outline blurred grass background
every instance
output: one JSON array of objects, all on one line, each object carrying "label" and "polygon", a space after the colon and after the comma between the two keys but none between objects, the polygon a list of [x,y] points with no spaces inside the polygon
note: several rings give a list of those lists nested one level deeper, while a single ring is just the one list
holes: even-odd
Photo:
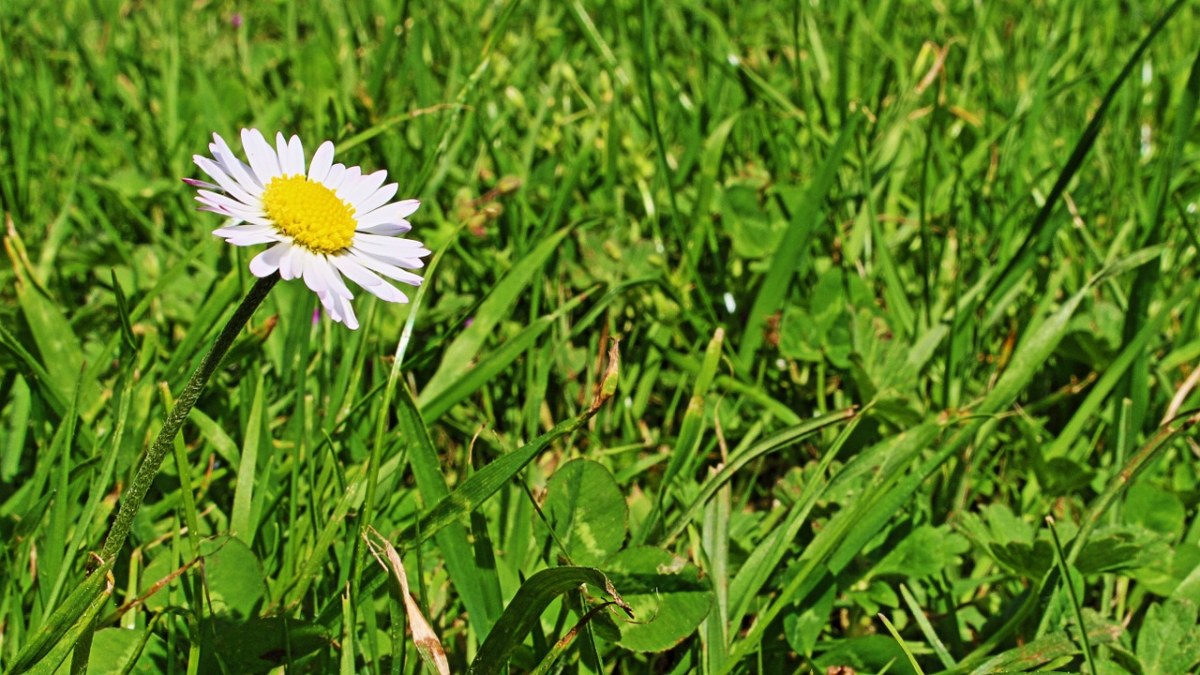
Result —
[{"label": "blurred grass background", "polygon": [[[476,671],[609,672],[988,672],[1031,669],[1145,673],[1188,672],[1200,658],[1195,625],[1200,592],[1197,443],[1186,416],[1199,405],[1197,296],[1195,7],[1178,3],[778,2],[169,2],[8,0],[0,5],[0,198],[8,263],[0,269],[0,665],[9,669],[84,575],[138,459],[191,369],[251,281],[248,252],[224,245],[182,181],[215,132],[232,141],[243,126],[301,134],[308,151],[332,138],[340,161],[388,171],[403,196],[422,199],[412,232],[438,254],[416,311],[359,297],[360,332],[311,317],[317,301],[298,283],[277,286],[199,404],[140,515],[99,620],[90,672],[400,672],[421,670],[399,591],[386,587],[359,534],[370,524],[401,551],[416,602],[442,641],[454,672]],[[634,625],[613,608],[588,612],[606,593],[565,573],[552,584],[534,574],[571,564],[602,569],[639,614]],[[590,407],[615,339],[622,363],[616,394],[595,411]],[[69,644],[42,660],[46,673],[68,662]]]}]

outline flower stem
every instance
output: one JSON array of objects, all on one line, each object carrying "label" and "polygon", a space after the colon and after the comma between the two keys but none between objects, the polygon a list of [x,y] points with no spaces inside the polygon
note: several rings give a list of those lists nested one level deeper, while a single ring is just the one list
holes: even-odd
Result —
[{"label": "flower stem", "polygon": [[[105,540],[100,557],[88,565],[89,574],[108,574],[127,539],[134,519],[167,453],[173,449],[175,437],[211,377],[219,367],[223,358],[251,316],[280,278],[277,273],[256,281],[202,359],[174,404],[153,444],[140,465],[128,490],[122,495],[117,516]],[[78,614],[70,615],[74,610],[70,602],[61,604],[20,656],[18,664],[40,660],[69,627],[79,618]],[[82,675],[87,672],[95,625],[93,616],[88,619],[74,646],[70,670],[71,675]]]},{"label": "flower stem", "polygon": [[280,278],[277,273],[256,281],[201,361],[177,399],[157,437],[142,462],[129,488],[121,498],[118,514],[103,545],[101,557],[105,563],[111,562],[120,552],[127,539],[134,519],[166,455],[172,448],[174,439],[207,383],[219,366],[226,353],[253,313]]}]

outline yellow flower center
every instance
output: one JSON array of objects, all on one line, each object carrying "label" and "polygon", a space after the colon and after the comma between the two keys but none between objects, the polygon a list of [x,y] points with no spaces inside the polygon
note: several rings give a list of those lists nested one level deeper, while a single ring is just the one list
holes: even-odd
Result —
[{"label": "yellow flower center", "polygon": [[314,252],[323,253],[335,253],[351,246],[356,227],[355,210],[322,183],[310,181],[302,175],[274,177],[267,185],[262,196],[262,203],[268,217],[280,232],[293,238],[295,242]]}]

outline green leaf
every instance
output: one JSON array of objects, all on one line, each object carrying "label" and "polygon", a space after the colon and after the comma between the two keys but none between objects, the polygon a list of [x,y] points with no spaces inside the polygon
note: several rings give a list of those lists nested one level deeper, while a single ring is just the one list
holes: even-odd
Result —
[{"label": "green leaf", "polygon": [[783,621],[785,633],[790,646],[801,654],[811,657],[821,634],[829,625],[838,589],[837,584],[830,584],[816,601],[799,608],[799,612],[786,615]]},{"label": "green leaf", "polygon": [[202,642],[200,672],[211,673],[221,672],[236,673],[266,673],[287,663],[295,665],[305,656],[330,645],[330,639],[321,627],[301,620],[284,617],[269,617],[240,620],[224,615],[217,615],[204,620],[200,626]]},{"label": "green leaf", "polygon": [[775,252],[748,316],[748,323],[742,336],[738,356],[743,366],[748,366],[762,341],[764,322],[783,305],[800,262],[807,253],[807,245],[814,229],[821,220],[826,195],[833,186],[844,153],[855,136],[862,115],[853,115],[843,126],[837,138],[804,195],[803,200],[791,215],[791,220]]},{"label": "green leaf", "polygon": [[1067,219],[1050,217],[1062,202],[1062,195],[1083,166],[1086,158],[1096,141],[1105,122],[1110,105],[1117,97],[1124,82],[1142,60],[1142,56],[1159,33],[1184,4],[1181,0],[1177,0],[1164,11],[1133,52],[1109,87],[1075,145],[1029,228],[1028,233],[1016,252],[1006,263],[1002,273],[995,277],[986,294],[987,298],[998,298],[1004,295],[1033,264],[1037,255],[1049,246],[1057,230]]},{"label": "green leaf", "polygon": [[893,574],[911,578],[926,577],[936,575],[955,563],[958,557],[969,549],[969,544],[965,538],[952,532],[948,526],[936,527],[929,525],[922,525],[915,529],[888,553],[871,572],[875,575]]},{"label": "green leaf", "polygon": [[762,202],[763,186],[744,182],[727,187],[722,193],[722,221],[728,224],[728,232],[734,252],[739,258],[758,259],[767,257],[775,251],[784,228],[784,223],[779,220],[779,216],[770,212]]},{"label": "green leaf", "polygon": [[[615,343],[609,352],[609,359],[600,391],[588,408],[578,415],[562,422],[524,446],[493,461],[472,474],[451,493],[441,498],[420,517],[419,526],[420,537],[423,541],[478,507],[523,470],[526,466],[555,440],[583,427],[615,392],[619,378],[619,352]],[[413,527],[406,529],[401,539],[409,540],[418,536]],[[408,414],[414,426],[420,420],[409,403]],[[426,457],[421,462],[436,462],[436,454],[429,458],[429,450],[418,448]]]},{"label": "green leaf", "polygon": [[819,672],[842,672],[841,668],[848,668],[853,672],[886,672],[890,674],[916,675],[902,648],[892,637],[884,635],[859,636],[837,641],[832,648],[822,654],[813,661]]},{"label": "green leaf", "polygon": [[239,539],[231,537],[218,537],[201,543],[201,553],[204,558],[204,577],[214,613],[229,615],[236,618],[250,618],[256,615],[266,595],[267,588],[260,562],[248,546]]},{"label": "green leaf", "polygon": [[1176,494],[1162,489],[1146,481],[1139,481],[1130,486],[1127,491],[1123,512],[1124,520],[1128,523],[1141,526],[1149,530],[1173,536],[1184,530],[1186,509],[1181,499]]},{"label": "green leaf", "polygon": [[1099,531],[1085,544],[1075,562],[1075,566],[1083,575],[1130,570],[1146,564],[1163,552],[1167,545],[1149,531],[1141,528],[1127,528],[1121,527]]},{"label": "green leaf", "polygon": [[989,550],[995,560],[1016,574],[1029,579],[1037,579],[1044,575],[1054,564],[1054,551],[1049,541],[1040,539],[1031,544],[1022,542],[1013,542],[992,545]]},{"label": "green leaf", "polygon": [[1144,589],[1157,595],[1200,602],[1200,590],[1197,583],[1198,579],[1194,575],[1200,568],[1200,546],[1182,542],[1172,547],[1161,541],[1156,541],[1144,552],[1140,561],[1143,565],[1135,569],[1130,573]]},{"label": "green leaf", "polygon": [[574,565],[596,566],[620,549],[626,535],[628,510],[623,495],[611,474],[605,467],[593,461],[580,459],[569,462],[558,469],[549,480],[543,509],[558,540]]},{"label": "green leaf", "polygon": [[[1079,653],[1077,630],[1073,627],[1070,631],[1065,631],[1049,634],[1020,646],[998,654],[985,662],[972,671],[972,675],[981,675],[1006,672],[1025,672],[1036,670],[1042,665],[1063,657],[1073,656]],[[1087,631],[1089,642],[1093,645],[1115,642],[1124,630],[1119,624],[1092,620],[1088,622]],[[1146,671],[1151,672],[1173,672],[1171,671]]]},{"label": "green leaf", "polygon": [[548,605],[564,593],[576,589],[582,584],[589,584],[604,591],[620,606],[630,612],[616,589],[603,572],[594,568],[564,566],[540,571],[525,581],[507,607],[482,645],[468,672],[472,675],[488,675],[503,671],[513,651],[524,642],[525,638]]},{"label": "green leaf", "polygon": [[800,361],[813,363],[820,362],[823,357],[820,347],[820,336],[815,323],[809,313],[800,307],[788,306],[783,312],[780,329],[780,338],[779,345],[780,353],[786,357]]},{"label": "green leaf", "polygon": [[31,389],[23,376],[15,373],[12,386],[9,390],[9,422],[5,435],[6,439],[0,443],[0,482],[10,483],[18,471],[31,421],[32,405]]},{"label": "green leaf", "polygon": [[766,454],[788,446],[827,427],[853,418],[857,412],[854,407],[820,416],[785,429],[731,456],[729,462],[711,476],[701,485],[699,493],[686,510],[674,520],[662,542],[670,542],[685,529],[693,517],[715,493],[723,485],[748,463]]},{"label": "green leaf", "polygon": [[693,633],[711,609],[712,593],[708,584],[700,580],[697,568],[686,560],[656,547],[639,546],[622,551],[605,563],[604,568],[632,609],[635,619],[619,623],[621,635],[619,644],[631,650],[654,652],[667,650]]},{"label": "green leaf", "polygon": [[163,671],[166,666],[166,647],[162,639],[146,628],[130,629],[113,627],[97,631],[94,636],[88,666],[88,675],[122,675],[130,673],[149,675]]},{"label": "green leaf", "polygon": [[840,267],[832,266],[819,276],[817,282],[811,289],[811,313],[819,333],[825,336],[845,313],[845,300],[843,275]]},{"label": "green leaf", "polygon": [[1053,457],[1045,462],[1034,462],[1033,466],[1039,482],[1043,487],[1045,493],[1051,496],[1065,496],[1073,494],[1089,485],[1094,477],[1095,473],[1091,468],[1067,458],[1063,457]]},{"label": "green leaf", "polygon": [[1197,625],[1197,605],[1187,600],[1173,599],[1164,603],[1151,605],[1147,612],[1136,641],[1136,653],[1145,673],[1188,673],[1194,664],[1200,661],[1200,629]]}]

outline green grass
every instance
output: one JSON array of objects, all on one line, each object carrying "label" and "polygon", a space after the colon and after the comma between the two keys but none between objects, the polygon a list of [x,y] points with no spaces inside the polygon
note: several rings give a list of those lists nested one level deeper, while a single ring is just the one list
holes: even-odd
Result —
[{"label": "green grass", "polygon": [[[1187,672],[1200,663],[1200,476],[1196,470],[1200,307],[1196,108],[1200,79],[1191,10],[1185,3],[669,2],[164,2],[0,2],[0,208],[6,219],[0,305],[0,672],[68,672],[90,637],[89,672],[422,672],[431,649],[417,612],[440,640],[452,672],[817,673],[845,665],[860,673]],[[343,162],[388,170],[403,196],[422,199],[412,234],[435,252],[413,304],[392,306],[358,294],[359,332],[312,316],[317,300],[300,282],[280,283],[253,317],[190,415],[114,561],[96,558],[139,464],[192,371],[251,284],[250,255],[211,236],[221,219],[195,210],[190,178],[214,131],[232,140],[242,127],[301,134],[309,153],[329,137]]]}]

